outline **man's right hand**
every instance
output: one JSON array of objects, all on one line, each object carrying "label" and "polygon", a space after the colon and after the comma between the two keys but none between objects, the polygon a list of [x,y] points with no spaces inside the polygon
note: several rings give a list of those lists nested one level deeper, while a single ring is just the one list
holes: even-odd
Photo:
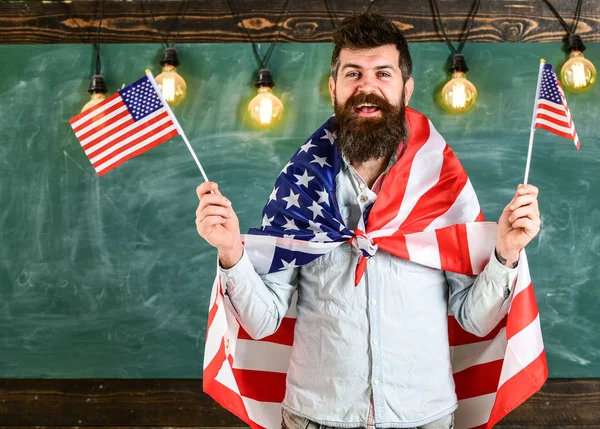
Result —
[{"label": "man's right hand", "polygon": [[243,254],[243,248],[239,226],[239,221],[231,206],[231,202],[219,192],[217,183],[212,182],[206,182],[197,187],[197,194],[200,201],[196,213],[196,223],[198,234],[210,244],[218,249],[219,253],[219,260],[222,267],[226,269],[230,268],[236,264],[241,258]]}]

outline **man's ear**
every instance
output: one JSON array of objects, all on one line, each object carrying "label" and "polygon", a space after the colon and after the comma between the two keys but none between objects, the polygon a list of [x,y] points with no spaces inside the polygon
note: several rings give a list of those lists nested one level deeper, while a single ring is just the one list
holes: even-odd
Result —
[{"label": "man's ear", "polygon": [[411,76],[406,82],[404,86],[404,95],[405,105],[408,106],[411,97],[414,91],[414,80]]},{"label": "man's ear", "polygon": [[329,82],[329,89],[332,105],[334,105],[335,95],[335,83],[336,85],[334,78],[331,76],[330,75]]}]

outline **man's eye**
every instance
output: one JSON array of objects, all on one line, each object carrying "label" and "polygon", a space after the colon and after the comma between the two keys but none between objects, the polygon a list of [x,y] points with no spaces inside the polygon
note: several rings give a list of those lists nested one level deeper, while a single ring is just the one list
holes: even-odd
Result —
[{"label": "man's eye", "polygon": [[359,73],[357,72],[349,72],[347,75],[347,77],[355,77],[359,76]]},{"label": "man's eye", "polygon": [[379,72],[379,76],[382,77],[390,77],[390,74],[386,72]]}]

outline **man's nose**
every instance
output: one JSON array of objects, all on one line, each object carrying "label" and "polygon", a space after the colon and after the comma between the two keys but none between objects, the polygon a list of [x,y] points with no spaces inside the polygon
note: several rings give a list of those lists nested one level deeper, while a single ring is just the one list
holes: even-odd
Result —
[{"label": "man's nose", "polygon": [[375,92],[377,88],[376,83],[374,79],[368,76],[365,76],[360,83],[359,87],[358,88],[359,92],[362,92],[366,94],[370,94]]}]

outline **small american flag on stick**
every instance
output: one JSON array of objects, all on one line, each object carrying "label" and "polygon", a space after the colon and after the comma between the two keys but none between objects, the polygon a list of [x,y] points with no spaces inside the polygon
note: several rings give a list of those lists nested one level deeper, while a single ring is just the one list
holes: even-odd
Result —
[{"label": "small american flag on stick", "polygon": [[542,128],[573,141],[578,151],[580,147],[580,142],[568,107],[564,93],[551,64],[541,63],[541,81],[537,96],[537,106],[534,123],[535,128]]},{"label": "small american flag on stick", "polygon": [[567,104],[565,95],[551,64],[546,63],[544,59],[541,59],[532,122],[524,182],[522,183],[527,184],[531,159],[534,134],[536,128],[542,128],[562,137],[572,140],[579,151],[580,147],[580,142]]},{"label": "small american flag on stick", "polygon": [[109,97],[99,104],[90,109],[86,110],[69,121],[82,147],[96,171],[100,176],[128,160],[147,151],[180,133],[180,128],[170,109],[163,100],[150,73]]}]

